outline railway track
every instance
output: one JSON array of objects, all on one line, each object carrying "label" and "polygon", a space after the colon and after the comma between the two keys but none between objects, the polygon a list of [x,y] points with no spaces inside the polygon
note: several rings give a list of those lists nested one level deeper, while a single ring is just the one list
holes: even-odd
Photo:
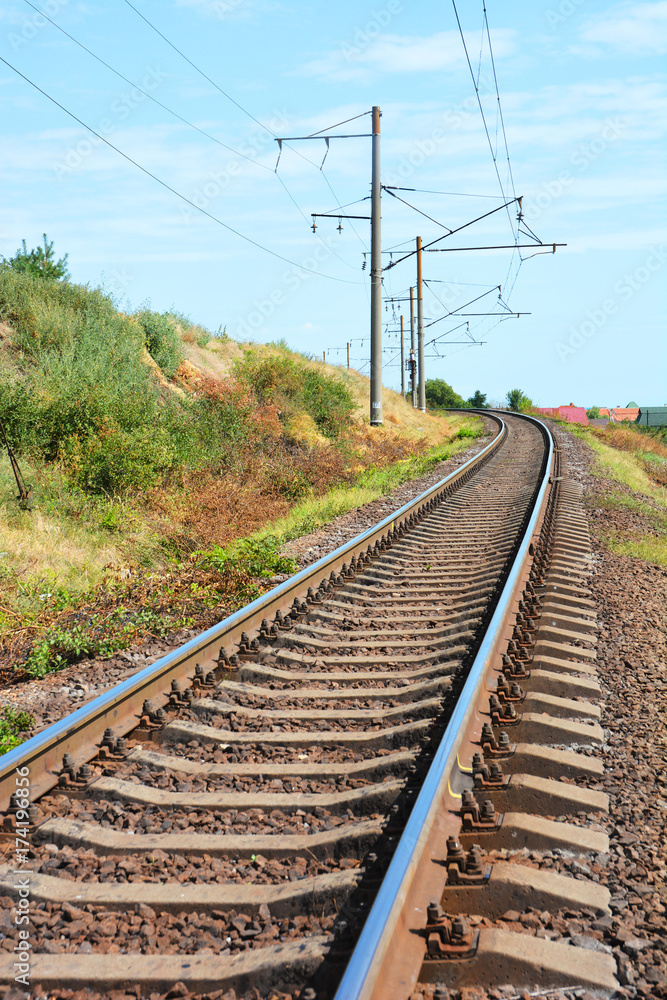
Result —
[{"label": "railway track", "polygon": [[450,985],[573,985],[613,990],[613,964],[609,956],[493,926],[507,910],[551,909],[604,914],[609,896],[598,885],[498,857],[516,848],[562,858],[606,849],[606,837],[594,824],[607,807],[604,795],[586,788],[602,770],[593,748],[601,743],[591,645],[595,624],[586,598],[587,538],[574,487],[561,477],[548,432],[534,420],[494,417],[499,433],[480,454],[421,498],[236,614],[1,759],[0,800],[5,812],[0,890],[5,914],[0,983],[16,983],[17,969],[51,995],[66,987],[108,996],[244,995],[332,998],[436,996]]}]

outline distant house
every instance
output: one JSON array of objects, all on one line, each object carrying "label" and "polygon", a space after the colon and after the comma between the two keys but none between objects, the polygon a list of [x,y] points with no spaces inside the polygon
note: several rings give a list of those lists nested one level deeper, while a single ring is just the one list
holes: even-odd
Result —
[{"label": "distant house", "polygon": [[663,427],[667,426],[667,407],[643,407],[638,410],[638,415],[635,420],[640,426],[653,427]]},{"label": "distant house", "polygon": [[554,408],[536,408],[536,412],[549,416],[571,423],[586,425],[589,423],[585,408],[569,405],[565,405]]},{"label": "distant house", "polygon": [[625,421],[636,421],[639,413],[639,408],[635,406],[633,407],[616,407],[609,410],[610,418],[613,422],[618,423]]}]

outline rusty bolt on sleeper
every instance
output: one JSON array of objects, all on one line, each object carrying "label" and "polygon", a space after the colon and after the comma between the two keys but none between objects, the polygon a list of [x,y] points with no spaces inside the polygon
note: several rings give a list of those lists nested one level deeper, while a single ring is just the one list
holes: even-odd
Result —
[{"label": "rusty bolt on sleeper", "polygon": [[506,787],[510,778],[504,775],[500,766],[496,761],[492,761],[487,765],[481,753],[476,752],[473,757],[472,767],[473,771],[473,780],[475,789],[492,788],[502,788]]},{"label": "rusty bolt on sleeper", "polygon": [[471,789],[463,790],[460,811],[464,831],[488,832],[496,830],[501,825],[502,815],[497,813],[491,800],[486,800],[480,805]]},{"label": "rusty bolt on sleeper", "polygon": [[483,865],[481,858],[481,847],[476,844],[470,847],[467,856],[458,838],[452,836],[447,838],[447,885],[453,885],[484,886],[491,875],[491,864]]},{"label": "rusty bolt on sleeper", "polygon": [[439,903],[433,901],[427,908],[427,924],[424,932],[427,943],[427,957],[434,959],[458,959],[472,957],[476,951],[479,933],[471,930],[465,918],[460,915],[450,918],[445,915]]},{"label": "rusty bolt on sleeper", "polygon": [[502,731],[496,736],[490,723],[484,723],[480,739],[480,743],[485,757],[492,758],[492,757],[503,758],[509,757],[514,753],[514,749],[510,742],[507,732]]},{"label": "rusty bolt on sleeper", "polygon": [[94,772],[90,764],[84,763],[77,769],[73,758],[70,753],[64,753],[62,760],[62,767],[59,779],[59,786],[77,789],[84,788],[95,777]]},{"label": "rusty bolt on sleeper", "polygon": [[124,759],[127,754],[127,742],[123,737],[115,738],[114,733],[112,728],[108,727],[105,732],[99,748],[99,757],[104,760],[109,761],[120,761]]},{"label": "rusty bolt on sleeper", "polygon": [[502,703],[512,702],[516,703],[524,700],[525,694],[518,682],[513,682],[511,686],[503,673],[498,679],[496,693],[498,700]]},{"label": "rusty bolt on sleeper", "polygon": [[491,694],[489,700],[489,712],[491,719],[492,725],[497,726],[503,725],[512,726],[518,725],[521,719],[513,704],[507,703],[502,705],[496,694]]}]

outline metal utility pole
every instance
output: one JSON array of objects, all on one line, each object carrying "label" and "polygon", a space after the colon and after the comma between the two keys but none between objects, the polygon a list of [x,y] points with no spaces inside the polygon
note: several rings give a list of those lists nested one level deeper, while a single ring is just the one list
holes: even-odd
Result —
[{"label": "metal utility pole", "polygon": [[326,352],[324,349],[323,354],[323,363],[326,363]]},{"label": "metal utility pole", "polygon": [[[414,287],[410,287],[410,322],[411,344],[410,354],[411,364],[415,356],[415,338],[414,305]],[[414,375],[414,371],[412,371],[412,380],[411,384],[412,396],[412,402],[413,408],[417,408],[417,384]]]},{"label": "metal utility pole", "polygon": [[417,294],[418,316],[418,369],[419,391],[419,408],[422,412],[426,412],[425,383],[424,360],[424,337],[423,314],[422,273],[422,244],[421,237],[416,237],[417,275]]},{"label": "metal utility pole", "polygon": [[350,344],[348,341],[347,346],[347,368],[349,371],[350,367]]},{"label": "metal utility pole", "polygon": [[405,374],[404,351],[404,324],[403,315],[401,312],[400,317],[400,353],[401,375],[401,394],[404,399],[405,396]]},{"label": "metal utility pole", "polygon": [[381,190],[380,167],[380,120],[381,114],[379,106],[372,106],[372,172],[371,195],[371,341],[370,386],[370,422],[372,426],[379,426],[383,424],[382,403],[382,300],[381,295],[382,285],[381,262]]}]

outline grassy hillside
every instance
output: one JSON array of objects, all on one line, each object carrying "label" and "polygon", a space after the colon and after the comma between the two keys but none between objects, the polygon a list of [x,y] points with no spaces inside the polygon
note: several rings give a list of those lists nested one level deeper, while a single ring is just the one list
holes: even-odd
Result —
[{"label": "grassy hillside", "polygon": [[73,659],[118,648],[147,633],[161,635],[181,625],[206,623],[257,591],[258,578],[288,569],[277,548],[284,541],[378,495],[460,449],[479,432],[479,422],[418,413],[396,393],[385,393],[385,428],[370,428],[367,418],[368,381],[357,373],[325,365],[290,351],[285,345],[238,344],[189,323],[184,317],[143,310],[132,316],[117,312],[111,299],[98,290],[0,269],[0,415],[26,480],[33,488],[32,510],[21,510],[7,454],[0,451],[0,635],[5,665],[24,662],[35,676]]},{"label": "grassy hillside", "polygon": [[612,488],[605,488],[604,495],[596,498],[597,506],[611,511],[626,512],[631,516],[620,531],[612,518],[603,532],[608,548],[615,553],[636,557],[667,568],[667,446],[664,442],[664,431],[645,431],[636,426],[607,424],[607,428],[576,428],[575,433],[589,444],[596,454],[596,462],[593,469],[594,474],[612,482]]}]

